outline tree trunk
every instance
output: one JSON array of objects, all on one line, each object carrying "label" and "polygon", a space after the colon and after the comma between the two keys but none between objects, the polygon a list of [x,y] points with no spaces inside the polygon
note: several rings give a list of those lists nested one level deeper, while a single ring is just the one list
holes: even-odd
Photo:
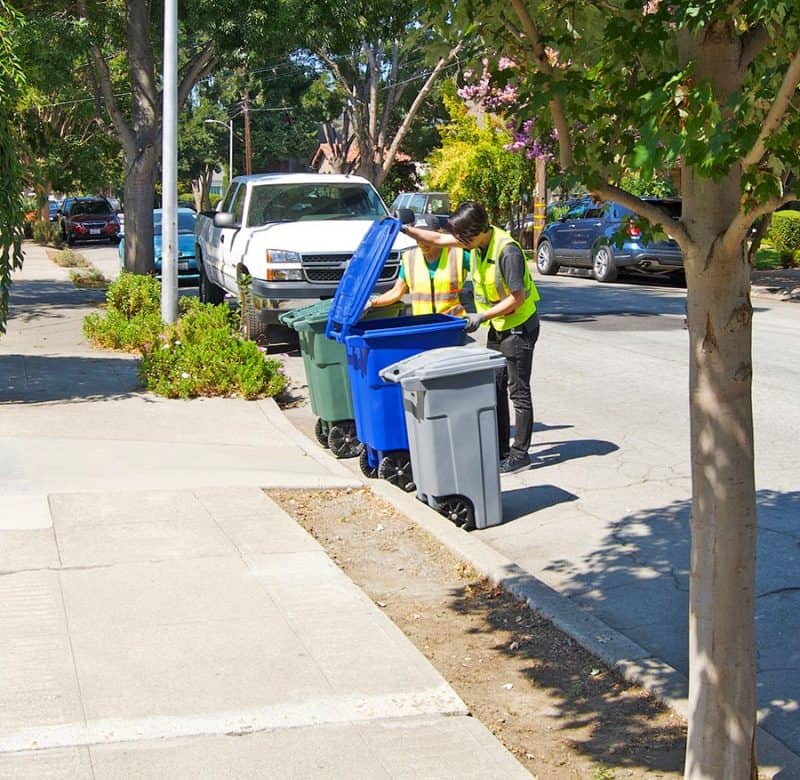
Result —
[{"label": "tree trunk", "polygon": [[743,243],[733,251],[716,240],[738,209],[739,178],[737,173],[717,184],[697,179],[691,170],[684,169],[683,208],[693,240],[686,257],[690,346],[690,404],[692,463],[692,540],[689,629],[690,682],[689,693],[690,716],[684,777],[694,780],[749,780],[755,776],[755,717],[756,709],[754,613],[756,522],[751,385],[752,370],[751,353],[752,309],[750,301],[750,268]]},{"label": "tree trunk", "polygon": [[125,270],[140,274],[150,274],[154,273],[153,226],[152,216],[154,192],[154,175],[157,159],[157,149],[151,145],[142,149],[128,169],[124,187],[125,207]]}]

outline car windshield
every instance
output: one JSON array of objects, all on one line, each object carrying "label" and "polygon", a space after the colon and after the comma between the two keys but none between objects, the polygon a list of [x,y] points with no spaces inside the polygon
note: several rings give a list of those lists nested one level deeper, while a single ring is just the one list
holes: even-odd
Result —
[{"label": "car windshield", "polygon": [[368,185],[354,183],[326,184],[271,184],[254,187],[251,196],[247,226],[254,227],[285,221],[316,221],[336,219],[378,219],[387,215],[386,209],[376,192]]},{"label": "car windshield", "polygon": [[89,200],[87,201],[76,201],[73,205],[72,212],[77,215],[101,215],[106,216],[112,214],[110,206],[106,201],[98,200]]},{"label": "car windshield", "polygon": [[[188,213],[178,212],[177,217],[178,225],[177,225],[179,233],[184,232],[193,233],[195,224],[196,215],[193,213]],[[154,233],[160,232],[162,224],[162,213],[154,213],[153,218],[153,225]]]}]

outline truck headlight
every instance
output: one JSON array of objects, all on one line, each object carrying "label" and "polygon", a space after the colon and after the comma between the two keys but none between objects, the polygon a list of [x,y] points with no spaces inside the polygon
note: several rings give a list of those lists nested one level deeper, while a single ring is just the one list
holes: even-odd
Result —
[{"label": "truck headlight", "polygon": [[300,253],[287,250],[273,250],[271,249],[266,251],[266,281],[303,281],[302,260]]}]

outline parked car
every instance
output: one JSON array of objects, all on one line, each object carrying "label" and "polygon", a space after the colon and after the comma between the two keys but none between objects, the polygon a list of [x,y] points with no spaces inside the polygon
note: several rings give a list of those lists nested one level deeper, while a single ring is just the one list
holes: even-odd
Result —
[{"label": "parked car", "polygon": [[118,236],[120,227],[115,211],[107,199],[102,197],[78,197],[65,199],[60,212],[60,227],[62,238],[70,247],[77,241],[109,241],[116,244],[119,240]]},{"label": "parked car", "polygon": [[[683,274],[683,257],[679,246],[668,234],[668,226],[664,226],[667,235],[664,239],[647,242],[641,241],[641,232],[635,213],[615,202],[597,202],[589,197],[577,203],[561,218],[546,225],[537,244],[536,263],[539,274],[548,275],[556,274],[561,266],[590,268],[596,281],[614,282],[620,269],[662,274]],[[681,218],[681,201],[676,198],[645,198],[645,200],[665,208],[675,221]],[[616,239],[621,231],[624,239],[620,245]]]},{"label": "parked car", "polygon": [[449,194],[442,192],[405,192],[398,195],[393,202],[390,208],[392,213],[402,208],[407,208],[414,212],[417,225],[426,226],[424,215],[432,215],[440,219],[448,220],[450,213]]},{"label": "parked car", "polygon": [[[196,285],[199,280],[199,273],[195,251],[195,222],[197,216],[193,209],[177,208],[178,244],[178,281],[189,286]],[[162,209],[154,209],[153,214],[153,239],[155,268],[157,276],[161,278],[162,258]],[[118,252],[121,264],[124,268],[125,246],[125,240],[124,235],[119,244]]]}]

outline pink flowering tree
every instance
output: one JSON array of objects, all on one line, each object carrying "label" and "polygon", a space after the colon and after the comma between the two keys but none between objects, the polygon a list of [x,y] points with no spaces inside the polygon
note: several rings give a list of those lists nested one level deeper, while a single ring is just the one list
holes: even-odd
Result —
[{"label": "pink flowering tree", "polygon": [[[573,2],[476,0],[446,11],[478,23],[490,52],[462,94],[514,118],[520,137],[513,143],[530,154],[548,153],[551,138],[558,167],[599,197],[623,203],[653,225],[667,225],[684,253],[688,295],[690,423],[692,490],[689,632],[690,640],[689,725],[685,777],[743,780],[755,777],[756,690],[754,632],[756,516],[753,444],[750,271],[745,244],[752,222],[800,195],[796,174],[800,160],[800,5],[776,0],[706,0]],[[624,187],[625,176],[634,170],[645,183],[667,170],[678,173],[684,213],[680,223]]]}]

